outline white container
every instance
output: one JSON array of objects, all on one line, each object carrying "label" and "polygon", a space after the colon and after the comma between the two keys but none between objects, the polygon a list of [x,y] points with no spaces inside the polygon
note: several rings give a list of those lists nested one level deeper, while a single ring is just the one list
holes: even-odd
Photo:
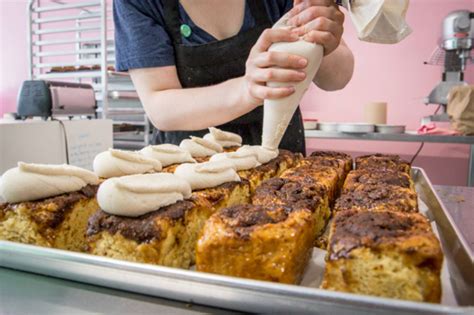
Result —
[{"label": "white container", "polygon": [[359,123],[341,123],[343,124],[339,124],[338,129],[339,132],[352,133],[370,133],[374,132],[375,128],[375,124]]},{"label": "white container", "polygon": [[320,131],[331,132],[336,132],[338,131],[338,127],[339,123],[331,122],[319,122],[318,124],[318,128]]},{"label": "white container", "polygon": [[405,125],[394,125],[380,124],[376,124],[375,127],[375,132],[386,134],[400,134],[405,133]]}]

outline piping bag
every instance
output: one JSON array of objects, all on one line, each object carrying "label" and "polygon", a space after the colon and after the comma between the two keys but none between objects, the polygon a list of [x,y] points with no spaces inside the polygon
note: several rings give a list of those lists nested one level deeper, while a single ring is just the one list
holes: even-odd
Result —
[{"label": "piping bag", "polygon": [[[269,150],[274,151],[278,150],[278,147],[292,117],[298,106],[301,99],[308,88],[310,83],[316,74],[320,66],[324,52],[323,46],[308,42],[301,38],[297,41],[293,42],[281,42],[272,44],[268,51],[284,52],[301,56],[307,59],[308,63],[305,70],[306,76],[305,80],[294,85],[295,92],[289,96],[279,99],[264,99],[264,113],[262,137],[262,147]],[[288,14],[282,17],[273,27],[273,29],[282,28],[287,28],[287,22],[289,18]],[[289,86],[289,83],[275,82],[268,82],[266,86],[273,87]]]},{"label": "piping bag", "polygon": [[[262,135],[262,147],[268,150],[277,151],[282,138],[292,117],[309,85],[319,69],[325,51],[321,45],[308,42],[301,38],[297,41],[274,43],[268,51],[285,52],[301,56],[308,60],[308,64],[305,70],[306,79],[294,85],[295,91],[292,95],[279,99],[264,99],[264,115]],[[360,40],[377,43],[390,44],[398,43],[410,34],[411,30],[404,19],[408,8],[409,0],[341,0],[336,3],[343,5],[348,11],[352,21],[356,28]],[[290,28],[287,24],[289,17],[286,13],[272,28]],[[289,86],[291,83],[268,82],[267,86],[272,87]]]}]

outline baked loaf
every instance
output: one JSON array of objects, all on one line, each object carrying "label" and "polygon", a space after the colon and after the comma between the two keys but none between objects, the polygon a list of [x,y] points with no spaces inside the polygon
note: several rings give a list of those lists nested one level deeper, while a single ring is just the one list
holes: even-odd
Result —
[{"label": "baked loaf", "polygon": [[443,258],[439,242],[434,234],[428,221],[424,216],[418,213],[403,213],[392,211],[381,212],[353,211],[344,211],[336,214],[330,230],[329,245],[324,276],[321,287],[325,289],[408,300],[440,303],[441,294],[440,274]]},{"label": "baked loaf", "polygon": [[406,172],[402,172],[397,170],[376,170],[378,169],[366,170],[362,169],[352,171],[348,174],[343,187],[343,193],[353,191],[364,185],[374,185],[381,184],[389,186],[409,189],[415,192],[414,183],[410,176]]},{"label": "baked loaf", "polygon": [[282,174],[280,178],[285,178],[292,179],[298,181],[309,176],[325,188],[325,194],[327,197],[328,204],[332,206],[338,193],[338,186],[339,178],[338,171],[334,167],[311,165],[307,165],[305,166],[300,166],[295,168],[289,169]]},{"label": "baked loaf", "polygon": [[329,160],[338,160],[343,162],[344,167],[346,174],[350,171],[352,170],[352,166],[353,162],[351,156],[345,153],[333,151],[316,151],[312,152],[309,158],[321,158]]},{"label": "baked loaf", "polygon": [[87,226],[87,219],[99,209],[95,196],[98,186],[88,185],[78,191],[38,200],[26,202],[0,204],[0,239],[11,241],[75,251],[84,251],[86,246],[85,233]]},{"label": "baked loaf", "polygon": [[405,188],[382,184],[362,184],[349,191],[345,192],[337,200],[334,209],[335,211],[348,210],[384,211],[413,212],[418,212],[417,194],[409,188]]},{"label": "baked loaf", "polygon": [[213,212],[217,211],[223,208],[229,207],[235,205],[244,204],[248,204],[250,201],[250,185],[247,180],[243,180],[239,182],[228,182],[220,185],[216,187],[209,188],[193,191],[192,198],[196,200],[206,200],[212,208]]},{"label": "baked loaf", "polygon": [[340,160],[323,158],[319,157],[307,157],[300,162],[300,167],[314,168],[319,169],[327,168],[331,168],[335,170],[337,174],[337,180],[336,182],[337,186],[335,187],[336,191],[333,197],[336,197],[341,189],[344,183],[347,173],[344,166],[342,161]]},{"label": "baked loaf", "polygon": [[262,185],[258,187],[252,199],[252,204],[270,207],[274,205],[283,206],[295,209],[302,210],[306,209],[312,212],[314,216],[315,224],[314,236],[317,237],[323,232],[331,213],[326,195],[326,187],[310,176],[299,177],[300,181],[295,178],[275,178],[265,181]]},{"label": "baked loaf", "polygon": [[361,156],[355,159],[356,169],[373,169],[384,170],[382,169],[398,170],[406,173],[410,175],[411,167],[410,163],[401,159],[398,155],[393,155],[376,154],[372,155]]},{"label": "baked loaf", "polygon": [[189,268],[194,260],[194,253],[198,234],[204,223],[212,213],[212,207],[203,199],[191,201],[184,200],[137,217],[128,217],[109,214],[101,210],[96,213],[90,218],[87,231],[88,243],[88,252],[92,254],[136,262],[147,263],[182,268]]},{"label": "baked loaf", "polygon": [[275,158],[266,163],[252,169],[237,172],[242,179],[247,179],[250,183],[250,190],[252,194],[254,193],[256,188],[264,181],[271,178],[279,176],[286,170],[296,166],[302,157],[302,155],[298,153],[293,153],[289,151],[285,150],[279,150],[279,155]]},{"label": "baked loaf", "polygon": [[295,210],[282,206],[272,206],[240,205],[221,210],[212,216],[206,223],[197,245],[196,256],[196,269],[200,271],[232,276],[294,284],[299,283],[311,254],[314,237],[314,217],[310,210]]}]

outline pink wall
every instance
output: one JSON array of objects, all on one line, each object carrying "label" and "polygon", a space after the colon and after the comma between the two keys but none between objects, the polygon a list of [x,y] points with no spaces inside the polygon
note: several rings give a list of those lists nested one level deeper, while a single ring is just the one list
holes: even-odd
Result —
[{"label": "pink wall", "polygon": [[27,0],[0,0],[0,117],[5,112],[14,111],[16,107],[16,101],[18,89],[21,84],[27,77],[27,21],[26,14]]},{"label": "pink wall", "polygon": [[[410,129],[415,129],[419,126],[420,118],[433,113],[435,106],[425,106],[422,101],[441,78],[442,67],[423,65],[424,61],[428,60],[438,41],[443,18],[451,11],[459,9],[467,9],[474,10],[474,2],[470,0],[411,0],[407,18],[414,32],[404,41],[396,45],[378,45],[359,41],[348,17],[346,21],[344,38],[354,52],[356,63],[353,79],[344,90],[333,92],[326,92],[314,87],[306,94],[302,103],[304,117],[317,118],[323,121],[334,121],[338,122],[363,121],[363,107],[366,102],[382,100],[388,102],[388,123],[405,124]],[[415,164],[425,168],[435,183],[466,185],[468,159],[468,146],[433,144],[426,144]],[[376,142],[362,141],[318,140],[309,141],[308,149],[335,149],[354,153],[371,152],[395,153],[410,157],[419,148],[419,143]],[[467,82],[474,83],[474,66],[469,66],[466,78]]]},{"label": "pink wall", "polygon": [[[409,129],[415,129],[419,124],[420,118],[433,112],[435,107],[423,105],[422,100],[440,79],[441,67],[423,65],[423,61],[428,59],[438,40],[442,18],[451,11],[458,9],[474,9],[473,0],[412,0],[408,14],[408,21],[414,32],[403,42],[394,46],[377,45],[361,42],[357,39],[353,27],[347,17],[345,39],[353,51],[356,59],[356,67],[353,79],[344,90],[335,92],[325,92],[313,87],[305,97],[302,104],[304,116],[318,118],[323,121],[361,121],[364,103],[374,100],[383,100],[389,103],[388,122],[406,124]],[[15,110],[17,93],[20,84],[27,77],[26,54],[26,0],[0,0],[0,115],[6,112]],[[416,164],[425,168],[436,183],[464,185],[466,181],[468,146],[433,144],[426,144]],[[419,144],[412,143],[344,141],[338,140],[311,140],[308,147],[314,149],[331,149],[347,151],[355,154],[369,152],[400,153],[409,158],[416,150]],[[474,83],[474,66],[470,66],[466,78],[469,82]]]}]

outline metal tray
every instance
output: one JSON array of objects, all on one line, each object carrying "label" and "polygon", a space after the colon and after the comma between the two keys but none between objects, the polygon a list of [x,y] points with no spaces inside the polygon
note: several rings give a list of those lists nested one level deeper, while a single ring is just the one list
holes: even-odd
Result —
[{"label": "metal tray", "polygon": [[331,314],[338,313],[365,314],[377,311],[386,314],[474,314],[474,261],[465,241],[453,223],[452,219],[438,198],[423,170],[415,167],[412,175],[420,198],[430,209],[428,216],[436,221],[441,238],[454,292],[460,306],[451,306],[413,302],[329,291],[312,288],[222,276],[192,271],[123,261],[90,255],[4,241],[0,241],[0,266],[61,278],[181,301],[249,312],[264,313],[314,313]]}]

